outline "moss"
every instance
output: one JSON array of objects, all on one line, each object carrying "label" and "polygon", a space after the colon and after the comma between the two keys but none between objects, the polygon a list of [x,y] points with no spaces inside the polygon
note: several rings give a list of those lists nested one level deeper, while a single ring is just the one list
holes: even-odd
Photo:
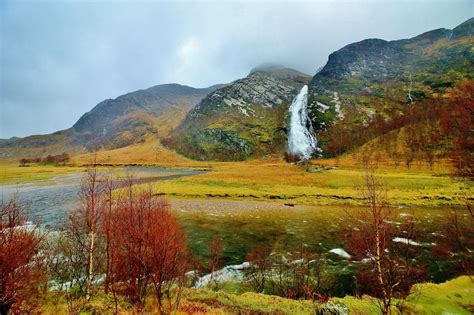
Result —
[{"label": "moss", "polygon": [[[205,289],[188,289],[184,290],[180,308],[175,314],[192,314],[196,313],[207,314],[253,314],[257,313],[272,314],[314,314],[324,307],[328,304],[304,300],[293,300],[275,296],[248,292],[241,294],[233,294],[220,291],[216,292]],[[474,307],[474,283],[465,275],[445,283],[439,284],[424,283],[414,286],[410,295],[402,305],[403,314],[440,314],[444,313],[465,314],[472,314]],[[366,296],[359,298],[347,296],[343,298],[332,298],[329,304],[341,308],[347,308],[351,314],[379,314],[378,301]],[[114,303],[111,295],[106,295],[101,291],[97,291],[89,305],[77,300],[74,304],[80,306],[81,313],[86,314],[98,313],[111,315],[114,311]],[[46,296],[40,301],[40,305],[36,311],[45,314],[67,313],[67,306],[64,294],[60,292],[48,292]],[[137,311],[120,297],[119,302],[119,314],[133,314]],[[156,312],[156,304],[151,294],[146,298],[145,313],[151,313]],[[400,314],[401,301],[395,300],[392,309],[392,314]]]}]

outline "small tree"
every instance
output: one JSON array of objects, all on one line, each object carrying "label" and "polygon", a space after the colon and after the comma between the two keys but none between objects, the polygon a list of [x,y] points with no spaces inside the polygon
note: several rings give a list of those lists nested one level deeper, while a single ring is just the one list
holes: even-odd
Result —
[{"label": "small tree", "polygon": [[223,247],[223,242],[219,239],[213,239],[209,245],[210,270],[211,272],[211,281],[214,290],[218,290],[219,286],[219,284],[216,278],[215,277],[215,271],[221,267],[221,259]]},{"label": "small tree", "polygon": [[474,178],[474,133],[471,131],[474,124],[474,82],[470,81],[466,81],[461,83],[450,91],[447,96],[447,101],[441,113],[441,126],[448,136],[452,143],[450,155],[457,175]]},{"label": "small tree", "polygon": [[95,164],[88,169],[86,177],[83,180],[81,184],[80,197],[80,206],[76,213],[79,215],[79,219],[83,219],[87,230],[88,238],[87,251],[88,249],[87,277],[86,294],[86,300],[89,301],[91,296],[92,287],[94,275],[94,265],[95,241],[97,230],[97,226],[101,215],[100,210],[99,203],[102,197],[103,190]]},{"label": "small tree", "polygon": [[82,265],[80,269],[70,270],[71,281],[78,285],[81,290],[85,289],[85,293],[86,301],[89,301],[92,293],[94,277],[102,271],[102,259],[95,256],[100,256],[104,254],[102,250],[97,250],[102,244],[100,238],[97,238],[99,224],[101,217],[101,209],[100,205],[103,197],[104,188],[97,170],[95,164],[88,169],[86,174],[82,180],[78,198],[78,206],[70,211],[62,230],[63,236],[58,245],[64,253],[64,256],[71,260],[71,263]]},{"label": "small tree", "polygon": [[103,181],[104,189],[102,198],[101,203],[101,211],[103,214],[103,218],[100,231],[104,238],[105,244],[106,265],[105,268],[105,286],[104,284],[105,293],[108,293],[109,289],[110,278],[113,274],[111,270],[113,258],[113,252],[112,248],[113,244],[112,236],[112,232],[114,216],[115,204],[113,200],[113,193],[114,189],[118,187],[111,176],[107,177],[104,177]]},{"label": "small tree", "polygon": [[444,227],[444,231],[445,237],[440,239],[433,250],[436,256],[449,259],[455,266],[454,271],[460,274],[467,274],[472,280],[474,261],[474,255],[472,254],[474,250],[474,216],[469,203],[468,203],[465,210],[457,209],[453,209],[448,215],[448,219]]},{"label": "small tree", "polygon": [[[349,214],[354,224],[349,242],[349,250],[354,260],[365,261],[365,265],[358,270],[357,279],[364,292],[380,299],[380,309],[383,314],[388,314],[395,298],[402,299],[408,295],[411,285],[419,281],[424,274],[424,269],[420,266],[415,266],[413,259],[416,255],[416,248],[419,244],[414,241],[414,222],[411,218],[408,222],[402,223],[398,231],[394,228],[393,223],[396,218],[386,199],[385,187],[378,181],[375,175],[375,168],[368,164],[364,185],[364,197],[366,204],[362,211],[354,215]],[[399,232],[403,237],[395,238]]]},{"label": "small tree", "polygon": [[115,293],[115,285],[122,287],[121,292],[127,295],[129,301],[135,304],[139,310],[143,309],[148,286],[153,286],[160,312],[170,312],[178,308],[185,279],[185,274],[187,266],[187,249],[186,238],[179,228],[178,223],[170,213],[165,202],[154,197],[150,189],[137,192],[133,187],[133,178],[129,177],[122,186],[126,187],[126,191],[119,198],[113,211],[111,223],[109,283]]},{"label": "small tree", "polygon": [[17,194],[9,200],[1,203],[0,224],[0,314],[7,314],[9,310],[14,309],[18,306],[17,310],[21,312],[20,307],[23,301],[30,299],[38,292],[38,287],[43,279],[42,269],[43,265],[42,257],[38,254],[44,237],[38,230],[26,225],[28,219],[24,207],[21,203]]},{"label": "small tree", "polygon": [[247,260],[250,264],[248,269],[247,276],[251,284],[255,291],[260,293],[264,291],[271,267],[270,248],[265,245],[261,245],[252,250],[247,256]]}]

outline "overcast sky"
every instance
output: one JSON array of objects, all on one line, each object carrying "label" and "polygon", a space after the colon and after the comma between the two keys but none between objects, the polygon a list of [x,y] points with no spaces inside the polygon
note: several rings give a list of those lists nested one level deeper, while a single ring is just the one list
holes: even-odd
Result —
[{"label": "overcast sky", "polygon": [[352,42],[368,38],[398,39],[411,37],[434,28],[452,28],[474,15],[474,0],[418,1],[320,1],[292,3],[288,1],[232,2],[185,2],[117,1],[0,1],[0,89],[1,97],[0,138],[46,133],[68,128],[84,113],[106,98],[114,98],[125,93],[159,84],[174,82],[199,87],[228,82],[246,76],[252,67],[265,62],[276,62],[312,75],[326,62],[328,54]]}]

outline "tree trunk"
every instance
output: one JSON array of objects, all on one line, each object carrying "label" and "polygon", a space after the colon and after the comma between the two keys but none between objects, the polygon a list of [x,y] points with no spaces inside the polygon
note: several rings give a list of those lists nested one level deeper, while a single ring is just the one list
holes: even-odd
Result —
[{"label": "tree trunk", "polygon": [[90,213],[90,219],[89,242],[89,253],[88,274],[88,278],[86,292],[86,299],[89,303],[90,300],[92,287],[93,273],[93,259],[94,249],[95,227],[95,205],[96,199],[95,201],[96,185],[96,170],[94,167],[93,174],[91,180],[91,185],[90,208],[91,206]]},{"label": "tree trunk", "polygon": [[90,299],[92,286],[93,274],[93,261],[94,243],[95,233],[94,235],[94,230],[92,227],[90,234],[89,254],[88,273],[88,279],[86,291],[86,300],[89,301]]}]

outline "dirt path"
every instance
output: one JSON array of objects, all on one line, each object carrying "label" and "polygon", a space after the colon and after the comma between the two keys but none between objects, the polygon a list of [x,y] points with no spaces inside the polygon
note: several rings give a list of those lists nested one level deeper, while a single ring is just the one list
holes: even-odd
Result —
[{"label": "dirt path", "polygon": [[283,210],[283,211],[291,209],[298,210],[307,209],[307,206],[301,205],[294,205],[282,202],[271,202],[259,201],[237,200],[215,199],[210,200],[192,199],[178,199],[170,198],[168,200],[173,210],[196,211],[230,211],[253,210]]}]

